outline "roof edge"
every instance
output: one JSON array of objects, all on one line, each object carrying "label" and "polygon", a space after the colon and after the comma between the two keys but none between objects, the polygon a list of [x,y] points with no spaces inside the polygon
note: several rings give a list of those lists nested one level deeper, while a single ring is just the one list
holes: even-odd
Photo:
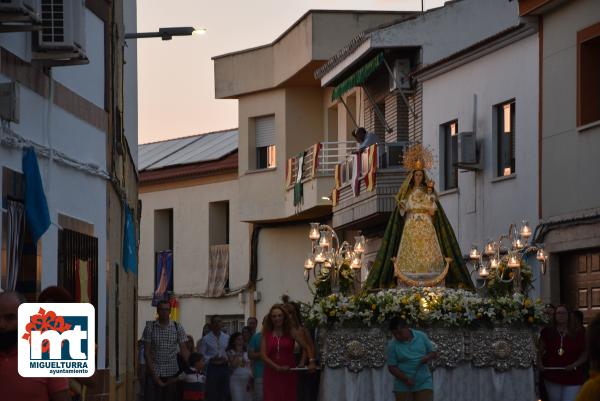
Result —
[{"label": "roof edge", "polygon": [[188,139],[194,137],[207,135],[214,134],[225,133],[223,132],[239,131],[239,127],[234,127],[236,128],[218,130],[216,131],[211,131],[203,133],[187,135],[185,136],[177,137],[166,139],[151,142],[141,143],[137,145],[139,146],[148,145],[162,143],[175,140]]},{"label": "roof edge", "polygon": [[[472,61],[472,56],[482,52],[481,57],[536,33],[537,31],[537,25],[530,23],[520,23],[497,33],[434,62],[412,72],[410,75],[417,78],[421,81],[425,81],[438,75],[438,71],[442,73]],[[455,64],[457,65],[448,67],[448,64]],[[486,45],[488,48],[482,51]]]},{"label": "roof edge", "polygon": [[213,61],[228,57],[246,53],[266,48],[273,46],[279,42],[291,31],[310,15],[313,14],[405,14],[411,11],[383,10],[348,10],[320,9],[309,9],[280,35],[270,43],[227,53],[211,57]]}]

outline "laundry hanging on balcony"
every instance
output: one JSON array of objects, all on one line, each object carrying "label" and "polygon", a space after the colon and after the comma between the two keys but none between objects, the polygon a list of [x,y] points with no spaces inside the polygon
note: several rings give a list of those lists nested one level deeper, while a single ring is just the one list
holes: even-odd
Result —
[{"label": "laundry hanging on balcony", "polygon": [[211,245],[209,249],[209,269],[207,289],[205,293],[206,297],[221,297],[225,292],[225,285],[229,276],[229,244],[221,244],[219,245]]},{"label": "laundry hanging on balcony", "polygon": [[305,152],[300,152],[297,157],[298,161],[298,165],[296,178],[294,186],[294,206],[297,206],[302,203],[303,197],[303,189],[302,176],[305,154]]},{"label": "laundry hanging on balcony", "polygon": [[339,201],[339,195],[342,182],[341,181],[341,171],[342,165],[338,163],[335,167],[334,174],[334,178],[335,186],[332,192],[332,203],[333,207],[337,206],[337,205]]},{"label": "laundry hanging on balcony", "polygon": [[353,158],[352,169],[352,177],[350,183],[354,196],[354,197],[358,197],[360,194],[360,189],[361,173],[362,169],[361,165],[362,161],[362,153],[356,154],[356,153],[351,157]]},{"label": "laundry hanging on balcony", "polygon": [[359,86],[366,81],[366,79],[382,65],[384,61],[384,57],[383,53],[380,53],[364,65],[344,81],[334,88],[332,95],[332,102],[340,98],[354,87]]},{"label": "laundry hanging on balcony", "polygon": [[311,175],[312,180],[316,177],[319,165],[319,155],[322,145],[321,143],[317,143],[312,146],[312,156]]},{"label": "laundry hanging on balcony", "polygon": [[293,182],[293,162],[294,158],[288,158],[287,161],[286,165],[285,180],[285,188],[286,190],[292,186]]},{"label": "laundry hanging on balcony", "polygon": [[77,259],[75,262],[75,302],[82,303],[91,303],[91,299],[92,287],[90,277],[91,277],[90,266],[89,261],[85,260]]},{"label": "laundry hanging on balcony", "polygon": [[173,279],[173,254],[171,250],[165,250],[158,253],[155,273],[156,281],[156,287],[153,295],[152,306],[157,306],[159,301],[162,300],[167,299],[168,295],[168,289],[173,287],[172,283]]},{"label": "laundry hanging on balcony", "polygon": [[368,161],[367,172],[365,175],[365,185],[367,191],[372,191],[375,189],[377,164],[378,160],[377,144],[373,144],[367,148]]},{"label": "laundry hanging on balcony", "polygon": [[33,147],[23,148],[22,169],[25,179],[25,211],[27,226],[31,234],[33,244],[36,245],[38,241],[47,230],[51,223],[47,200],[45,195],[39,168],[36,154]]},{"label": "laundry hanging on balcony", "polygon": [[24,236],[24,207],[22,203],[11,200],[6,200],[7,220],[8,225],[6,246],[7,250],[7,255],[6,259],[7,265],[7,290],[15,290],[20,266],[23,254]]}]

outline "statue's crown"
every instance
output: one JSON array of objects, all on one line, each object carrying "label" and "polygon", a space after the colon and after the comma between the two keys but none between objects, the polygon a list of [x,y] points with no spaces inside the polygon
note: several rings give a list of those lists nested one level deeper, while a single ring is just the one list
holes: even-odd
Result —
[{"label": "statue's crown", "polygon": [[403,159],[403,165],[408,171],[423,170],[427,170],[433,167],[433,154],[429,148],[418,143],[408,147],[404,154]]}]

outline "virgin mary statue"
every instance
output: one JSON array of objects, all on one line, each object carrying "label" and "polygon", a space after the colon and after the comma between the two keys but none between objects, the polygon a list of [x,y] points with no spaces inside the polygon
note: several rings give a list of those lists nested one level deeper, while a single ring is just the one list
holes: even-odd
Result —
[{"label": "virgin mary statue", "polygon": [[[387,225],[381,247],[364,285],[364,289],[387,288],[395,286],[395,276],[403,279],[408,276],[438,276],[445,279],[445,285],[449,287],[474,288],[452,228],[435,193],[433,181],[427,178],[426,169],[432,168],[433,158],[430,151],[418,143],[405,152],[403,163],[408,173],[396,197],[397,205],[392,214]],[[404,283],[410,285],[411,279]]]}]

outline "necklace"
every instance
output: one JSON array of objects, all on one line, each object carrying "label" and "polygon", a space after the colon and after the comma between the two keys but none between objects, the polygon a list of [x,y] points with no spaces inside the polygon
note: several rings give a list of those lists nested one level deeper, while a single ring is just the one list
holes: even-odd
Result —
[{"label": "necklace", "polygon": [[279,336],[274,333],[273,332],[273,337],[277,340],[276,351],[276,356],[279,360],[280,352],[280,344],[281,336]]},{"label": "necklace", "polygon": [[565,352],[563,344],[563,339],[564,341],[565,334],[559,330],[557,329],[558,332],[560,337],[560,345],[557,353],[559,356],[563,356]]}]

